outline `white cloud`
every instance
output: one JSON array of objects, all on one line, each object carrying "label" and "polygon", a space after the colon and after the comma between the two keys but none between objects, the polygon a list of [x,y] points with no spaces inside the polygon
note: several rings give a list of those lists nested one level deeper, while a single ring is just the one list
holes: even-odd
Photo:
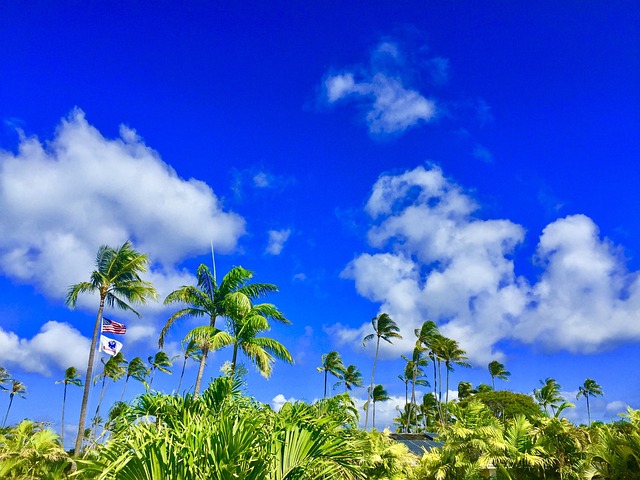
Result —
[{"label": "white cloud", "polygon": [[53,368],[65,369],[71,366],[76,367],[80,372],[86,371],[86,367],[90,348],[90,339],[85,337],[77,330],[68,324],[55,321],[48,321],[42,327],[39,333],[30,339],[20,338],[14,333],[6,331],[0,327],[0,363],[6,366],[17,365],[28,372],[34,372],[49,376]]},{"label": "white cloud", "polygon": [[[572,352],[589,353],[625,341],[640,339],[640,322],[636,321],[640,305],[640,287],[637,272],[628,272],[618,249],[606,240],[600,239],[598,229],[591,219],[583,215],[576,215],[557,220],[546,227],[540,237],[537,258],[544,270],[537,283],[532,284],[522,277],[516,276],[513,258],[516,246],[524,240],[524,228],[508,220],[483,220],[474,215],[478,208],[475,201],[457,185],[444,177],[440,168],[419,168],[396,175],[383,175],[374,186],[365,209],[375,222],[368,232],[369,243],[383,252],[359,254],[342,272],[343,277],[353,279],[359,294],[376,303],[397,322],[405,338],[385,347],[382,354],[388,356],[410,351],[413,345],[413,329],[429,318],[437,322],[443,334],[459,341],[474,363],[481,364],[504,356],[496,347],[501,340],[517,340],[550,349],[564,349]],[[367,323],[357,327],[334,325],[328,329],[339,344],[356,344],[372,327]]]},{"label": "white cloud", "polygon": [[281,409],[284,404],[288,402],[290,403],[294,403],[298,400],[292,397],[288,399],[282,394],[278,394],[273,398],[271,402],[273,410],[277,412]]},{"label": "white cloud", "polygon": [[150,274],[167,292],[176,287],[188,275],[173,269],[176,262],[193,255],[208,251],[211,240],[219,251],[232,251],[244,230],[244,221],[238,214],[226,212],[209,186],[196,179],[183,180],[130,128],[120,127],[120,138],[108,139],[87,122],[82,111],[76,109],[61,122],[53,139],[45,145],[35,138],[21,138],[17,154],[0,151],[0,209],[3,213],[3,220],[0,224],[0,271],[18,281],[33,284],[49,296],[63,298],[70,284],[86,279],[94,266],[95,254],[101,244],[116,246],[131,238],[137,249],[148,254],[158,268]]},{"label": "white cloud", "polygon": [[286,242],[289,238],[291,233],[291,229],[284,229],[282,230],[270,230],[268,233],[268,244],[266,248],[266,253],[273,255],[279,255],[282,251]]},{"label": "white cloud", "polygon": [[[387,428],[394,430],[393,419],[400,415],[400,411],[404,410],[405,404],[405,400],[404,396],[390,396],[389,401],[380,402],[376,402],[375,409],[375,424],[376,430],[381,431]],[[360,416],[359,426],[364,427],[366,413],[364,409],[364,405],[367,399],[354,398],[352,397]],[[372,428],[373,418],[373,407],[371,407],[369,418],[368,429]]]},{"label": "white cloud", "polygon": [[[327,75],[324,82],[324,94],[328,103],[334,103],[350,97],[366,106],[366,121],[372,134],[383,134],[401,132],[421,122],[429,122],[435,118],[437,109],[434,101],[423,96],[418,90],[406,86],[408,73],[401,70],[406,68],[399,47],[394,43],[386,41],[381,43],[374,51],[370,59],[371,65],[370,69],[356,68],[351,71],[346,70],[341,73]],[[443,72],[443,59],[440,59],[438,71]]]}]

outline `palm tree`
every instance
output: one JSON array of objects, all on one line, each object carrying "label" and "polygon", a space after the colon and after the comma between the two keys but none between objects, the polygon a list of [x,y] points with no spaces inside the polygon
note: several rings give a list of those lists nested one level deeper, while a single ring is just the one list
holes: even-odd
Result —
[{"label": "palm tree", "polygon": [[433,366],[433,392],[434,396],[438,402],[439,407],[440,400],[437,389],[438,385],[437,376],[437,357],[435,351],[436,344],[441,335],[435,322],[429,320],[424,322],[420,328],[413,330],[418,342],[422,344],[427,349],[428,355],[432,362]]},{"label": "palm tree", "polygon": [[412,353],[412,358],[410,359],[403,355],[401,356],[407,363],[406,369],[405,373],[409,375],[408,380],[412,383],[411,399],[411,403],[406,402],[406,418],[405,431],[409,432],[409,424],[415,417],[414,407],[416,404],[415,389],[416,385],[426,386],[428,383],[424,378],[424,372],[421,367],[428,365],[428,359],[423,356],[425,350],[419,341],[417,341]]},{"label": "palm tree", "polygon": [[69,384],[81,387],[82,383],[80,376],[75,367],[72,366],[66,369],[64,379],[54,382],[57,384],[64,383],[64,389],[62,407],[61,432],[61,443],[64,447],[64,436],[65,414],[65,410],[67,391],[67,387]]},{"label": "palm tree", "polygon": [[511,373],[506,370],[504,365],[496,360],[494,360],[488,364],[488,369],[492,379],[492,386],[495,391],[495,378],[507,381]]},{"label": "palm tree", "polygon": [[190,340],[183,344],[183,364],[180,377],[179,383],[177,389],[177,391],[179,394],[181,386],[187,362],[188,359],[191,358],[197,361],[200,361],[202,357],[202,350],[198,344],[194,340]]},{"label": "palm tree", "polygon": [[257,335],[270,329],[269,320],[275,320],[286,324],[290,323],[278,309],[273,304],[266,304],[252,305],[250,298],[242,292],[235,292],[228,295],[225,301],[225,308],[229,320],[228,325],[229,333],[232,339],[233,351],[230,369],[231,377],[235,376],[238,350],[241,350],[257,368],[260,374],[265,378],[269,378],[276,358],[291,364],[293,359],[290,353],[281,343],[274,339]]},{"label": "palm tree", "polygon": [[[372,428],[375,429],[375,413],[376,403],[379,402],[390,400],[390,398],[387,392],[382,385],[376,385],[373,390],[371,396],[373,407],[372,424]],[[368,412],[368,407],[367,410]]]},{"label": "palm tree", "polygon": [[7,389],[3,386],[9,383],[11,378],[11,376],[8,372],[4,367],[0,366],[0,389],[5,390]]},{"label": "palm tree", "polygon": [[140,274],[146,272],[149,260],[147,256],[136,251],[128,240],[120,248],[116,249],[104,245],[99,248],[96,259],[96,269],[92,272],[90,281],[79,283],[70,287],[66,299],[66,304],[72,308],[76,306],[79,293],[99,293],[99,307],[94,327],[88,362],[75,447],[75,453],[79,454],[82,443],[95,354],[98,336],[100,331],[104,306],[115,307],[132,312],[140,317],[139,313],[132,308],[131,304],[144,304],[149,299],[157,299],[157,294],[152,284],[141,279]]},{"label": "palm tree", "polygon": [[547,406],[551,407],[552,411],[555,416],[555,409],[560,406],[563,399],[560,393],[561,386],[554,379],[549,377],[544,381],[540,380],[542,387],[539,389],[534,389],[534,399],[542,406],[544,410],[547,410]]},{"label": "palm tree", "polygon": [[164,351],[160,350],[153,356],[148,356],[148,361],[151,367],[151,378],[149,384],[149,388],[151,388],[154,379],[155,373],[158,370],[164,373],[171,375],[172,373],[170,369],[169,369],[173,364],[172,360]]},{"label": "palm tree", "polygon": [[353,387],[363,387],[363,378],[361,373],[358,368],[354,365],[349,365],[344,371],[342,375],[342,380],[336,383],[336,387],[337,386],[344,384],[345,388],[345,392],[352,390]]},{"label": "palm tree", "polygon": [[149,387],[146,381],[146,377],[150,374],[150,370],[141,358],[142,357],[134,357],[129,363],[127,368],[125,380],[120,400],[122,402],[128,382],[131,377],[140,382],[148,389]]},{"label": "palm tree", "polygon": [[604,395],[602,388],[596,381],[590,378],[587,378],[582,386],[580,386],[576,399],[578,400],[580,396],[584,396],[587,402],[588,420],[590,427],[591,423],[589,397],[591,396],[595,397]]},{"label": "palm tree", "polygon": [[465,360],[469,359],[465,356],[466,352],[464,350],[460,349],[458,344],[455,340],[443,337],[440,347],[439,354],[445,364],[446,370],[446,386],[445,403],[448,403],[449,391],[449,376],[450,372],[454,371],[454,365],[456,365],[468,368],[472,366]]},{"label": "palm tree", "polygon": [[100,395],[94,418],[94,424],[97,424],[97,420],[99,417],[99,413],[106,389],[108,378],[115,382],[121,378],[126,374],[126,370],[125,365],[128,363],[121,352],[118,352],[115,356],[110,357],[108,361],[101,360],[104,366],[103,368],[103,372],[95,377],[94,382],[94,386],[100,377],[102,379]]},{"label": "palm tree", "polygon": [[16,395],[22,398],[26,398],[26,386],[21,382],[17,380],[13,379],[11,382],[11,388],[7,390],[10,396],[10,401],[3,421],[2,428],[5,427],[9,412],[12,405],[13,399]]},{"label": "palm tree", "polygon": [[327,382],[328,374],[330,373],[338,379],[342,379],[346,369],[338,352],[336,351],[332,351],[321,356],[321,366],[317,367],[317,372],[324,372],[324,394],[323,398],[326,398],[327,394]]},{"label": "palm tree", "polygon": [[[183,286],[169,294],[164,301],[165,304],[180,303],[188,306],[173,314],[168,320],[161,332],[158,343],[162,349],[166,335],[171,326],[179,319],[188,316],[199,318],[204,317],[209,319],[208,327],[215,328],[216,320],[218,316],[228,316],[225,307],[225,300],[229,294],[236,292],[244,293],[248,298],[252,300],[268,293],[279,291],[276,285],[262,283],[254,284],[247,284],[254,273],[241,267],[233,267],[223,278],[220,284],[216,283],[215,264],[213,274],[206,265],[202,264],[197,269],[197,286]],[[198,395],[209,349],[205,347],[202,351],[202,355],[195,385],[195,395]],[[213,331],[209,332],[209,336],[214,335]]]},{"label": "palm tree", "polygon": [[[374,389],[374,379],[380,343],[380,338],[392,344],[391,338],[397,338],[401,339],[402,337],[399,333],[399,329],[397,325],[388,314],[382,313],[375,317],[371,321],[374,333],[364,337],[363,342],[363,346],[372,339],[377,337],[375,354],[370,387],[369,390],[367,403],[369,402]],[[366,431],[368,421],[368,408],[365,417],[365,423],[364,427]]]}]

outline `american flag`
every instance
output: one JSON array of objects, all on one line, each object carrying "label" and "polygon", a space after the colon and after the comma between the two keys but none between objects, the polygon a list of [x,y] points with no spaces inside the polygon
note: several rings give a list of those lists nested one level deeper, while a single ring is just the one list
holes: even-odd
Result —
[{"label": "american flag", "polygon": [[110,320],[106,318],[102,318],[102,328],[101,332],[103,333],[124,334],[126,333],[126,325]]}]

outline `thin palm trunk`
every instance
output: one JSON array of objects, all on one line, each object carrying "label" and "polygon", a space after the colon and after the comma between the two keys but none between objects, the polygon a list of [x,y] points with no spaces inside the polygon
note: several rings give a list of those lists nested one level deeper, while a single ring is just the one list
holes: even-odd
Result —
[{"label": "thin palm trunk", "polygon": [[104,376],[102,381],[101,392],[98,404],[96,410],[95,415],[95,419],[97,420],[101,406],[102,400],[103,402],[104,395],[106,388],[107,377],[105,376]]},{"label": "thin palm trunk", "polygon": [[324,397],[326,400],[327,392],[327,385],[328,371],[329,370],[325,369],[324,376]]},{"label": "thin palm trunk", "polygon": [[375,430],[375,411],[376,403],[377,402],[373,401],[373,407],[372,424],[372,430]]},{"label": "thin palm trunk", "polygon": [[[204,371],[204,368],[206,364],[206,360],[208,353],[208,348],[204,347],[202,349],[202,356],[199,367],[195,386],[194,397],[197,397],[199,394],[202,379]],[[210,320],[210,327],[215,328],[216,316],[211,315]],[[215,269],[215,263],[214,265],[214,271]],[[215,279],[215,273],[214,276]]]},{"label": "thin palm trunk", "polygon": [[408,379],[405,383],[405,414],[407,418],[406,417],[405,424],[405,432],[409,433],[409,417],[408,413],[410,410],[408,396]]},{"label": "thin palm trunk", "polygon": [[586,398],[587,404],[588,418],[589,426],[591,425],[590,408],[589,400],[589,396],[587,393]]},{"label": "thin palm trunk", "polygon": [[10,397],[10,401],[5,415],[2,427],[3,428],[5,427],[9,412],[12,405],[13,398],[14,398],[13,394],[11,394]]},{"label": "thin palm trunk", "polygon": [[449,372],[449,368],[447,365],[446,372],[446,386],[445,401],[446,405],[448,403],[449,393],[449,376],[450,370]]},{"label": "thin palm trunk", "polygon": [[98,313],[96,318],[87,367],[79,420],[78,425],[78,430],[75,445],[75,455],[79,455],[82,445],[84,434],[85,422],[89,398],[92,374],[98,335],[99,334],[102,318],[106,293],[100,293],[100,303]]},{"label": "thin palm trunk", "polygon": [[235,375],[236,363],[237,359],[238,345],[236,342],[234,345],[232,358],[231,369],[231,376],[234,377]]},{"label": "thin palm trunk", "polygon": [[127,375],[124,384],[123,389],[121,395],[120,402],[124,401],[123,400],[124,395],[128,382],[128,381],[130,377],[131,376]]},{"label": "thin palm trunk", "polygon": [[183,365],[179,382],[177,389],[178,394],[179,394],[181,385],[183,378],[185,370],[188,357],[185,356],[183,363]]},{"label": "thin palm trunk", "polygon": [[64,435],[65,413],[65,409],[67,390],[67,384],[66,382],[64,383],[63,398],[62,410],[61,427],[61,443],[64,449]]},{"label": "thin palm trunk", "polygon": [[409,429],[411,424],[411,414],[413,413],[415,404],[416,404],[415,393],[415,385],[417,374],[417,366],[416,366],[413,371],[412,382],[412,387],[411,402],[409,406],[409,417],[407,421],[408,424],[407,433],[409,433]]},{"label": "thin palm trunk", "polygon": [[[379,346],[380,338],[378,335],[376,346],[376,352],[374,358],[374,362],[372,372],[371,383],[368,395],[367,404],[367,408],[365,416],[365,422],[364,429],[367,429],[369,413],[369,408],[370,402],[372,398],[374,383],[374,377],[376,368]],[[374,412],[375,410],[375,403],[374,405]]]}]

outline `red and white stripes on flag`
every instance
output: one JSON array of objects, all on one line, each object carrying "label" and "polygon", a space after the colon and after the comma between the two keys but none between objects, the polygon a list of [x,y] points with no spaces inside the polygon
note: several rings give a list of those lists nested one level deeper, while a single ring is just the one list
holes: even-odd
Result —
[{"label": "red and white stripes on flag", "polygon": [[101,333],[126,334],[126,327],[125,325],[103,317],[102,322],[102,326]]}]

